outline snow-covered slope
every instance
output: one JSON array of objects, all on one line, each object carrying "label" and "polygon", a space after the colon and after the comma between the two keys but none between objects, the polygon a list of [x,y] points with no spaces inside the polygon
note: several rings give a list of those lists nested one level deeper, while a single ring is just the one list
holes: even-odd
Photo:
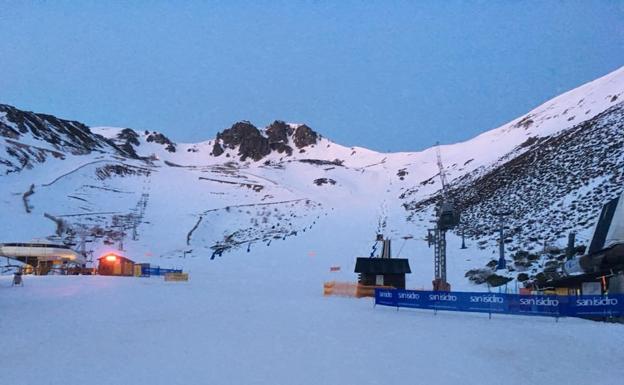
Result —
[{"label": "snow-covered slope", "polygon": [[[95,254],[122,247],[133,260],[158,263],[163,257],[181,265],[190,256],[207,261],[218,256],[235,258],[237,254],[295,239],[304,239],[311,254],[321,255],[328,265],[341,264],[344,278],[354,279],[351,266],[356,256],[369,255],[376,232],[395,239],[394,250],[411,259],[413,274],[407,283],[413,287],[429,287],[433,272],[431,252],[424,239],[440,188],[434,148],[412,153],[380,153],[357,147],[344,147],[320,135],[305,125],[277,121],[261,131],[248,122],[239,122],[210,140],[198,143],[177,143],[161,133],[109,127],[89,128],[78,123],[0,106],[0,174],[0,206],[6,214],[0,224],[0,241],[26,241],[32,238],[53,237],[70,243],[86,236]],[[459,250],[459,238],[449,236],[449,278],[456,288],[470,285],[464,277],[466,270],[485,265],[495,252],[493,211],[501,206],[513,212],[509,220],[510,251],[534,250],[546,242],[559,245],[572,229],[585,236],[604,200],[622,191],[624,68],[546,102],[524,116],[468,141],[440,147],[454,195],[464,210],[463,226],[469,237],[469,250]],[[531,266],[530,274],[540,271],[539,266]]]}]

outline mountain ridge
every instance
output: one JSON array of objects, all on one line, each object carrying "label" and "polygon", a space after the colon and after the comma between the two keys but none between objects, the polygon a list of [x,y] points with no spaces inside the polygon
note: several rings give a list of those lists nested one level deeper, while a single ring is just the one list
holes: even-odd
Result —
[{"label": "mountain ridge", "polygon": [[[13,220],[12,224],[2,223],[1,231],[19,238],[46,237],[72,243],[85,232],[98,253],[120,244],[131,253],[169,258],[185,254],[218,256],[303,236],[313,242],[327,227],[342,232],[351,227],[342,243],[353,245],[351,257],[337,244],[328,244],[332,258],[352,259],[354,253],[369,254],[362,246],[376,232],[398,240],[419,240],[426,232],[441,191],[434,147],[418,152],[383,153],[334,143],[306,125],[276,121],[262,130],[245,121],[238,122],[203,143],[176,143],[160,132],[109,127],[87,127],[77,122],[22,111],[3,105],[0,111],[0,170],[4,170],[1,205]],[[580,240],[587,239],[592,220],[604,201],[622,191],[624,163],[624,102],[624,67],[612,73],[559,96],[500,127],[463,142],[439,146],[452,192],[464,211],[462,227],[473,245],[472,256],[466,255],[450,275],[462,280],[466,271],[489,263],[496,241],[497,220],[491,214],[498,209],[511,209],[513,215],[507,219],[508,252],[536,252],[539,245],[560,243],[569,231],[578,231]],[[521,271],[536,275],[541,271],[539,266],[524,267],[510,259],[510,277]],[[430,281],[429,266],[419,262],[424,277]],[[416,254],[431,253],[420,242]]]}]

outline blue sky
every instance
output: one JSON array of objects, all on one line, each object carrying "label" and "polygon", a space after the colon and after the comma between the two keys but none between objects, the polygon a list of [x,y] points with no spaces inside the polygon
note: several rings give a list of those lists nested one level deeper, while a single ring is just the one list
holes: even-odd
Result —
[{"label": "blue sky", "polygon": [[90,125],[110,125],[162,131],[176,141],[205,141],[238,120],[249,120],[261,127],[276,119],[306,123],[324,135],[344,145],[358,145],[381,151],[410,151],[429,147],[437,141],[448,143],[464,140],[511,120],[556,95],[624,66],[624,1],[369,1],[174,2],[158,1],[117,2],[87,1],[0,1],[0,102],[85,122]]}]

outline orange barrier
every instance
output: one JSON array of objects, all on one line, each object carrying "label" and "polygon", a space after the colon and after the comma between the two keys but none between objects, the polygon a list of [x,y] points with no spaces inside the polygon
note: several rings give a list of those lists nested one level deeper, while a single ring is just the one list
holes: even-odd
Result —
[{"label": "orange barrier", "polygon": [[356,295],[356,297],[360,298],[363,297],[375,297],[375,290],[376,288],[383,289],[394,289],[394,287],[386,286],[370,286],[358,285]]},{"label": "orange barrier", "polygon": [[330,281],[324,283],[324,288],[323,292],[324,296],[340,296],[361,298],[362,297],[375,297],[375,288],[390,289],[394,287],[386,286],[367,286],[356,283],[346,282],[342,282]]},{"label": "orange barrier", "polygon": [[164,276],[164,280],[167,281],[188,281],[189,279],[188,273],[166,273]]},{"label": "orange barrier", "polygon": [[341,282],[332,281],[324,283],[324,296],[328,296],[333,295],[340,296],[355,297],[358,285],[354,283],[346,282]]}]

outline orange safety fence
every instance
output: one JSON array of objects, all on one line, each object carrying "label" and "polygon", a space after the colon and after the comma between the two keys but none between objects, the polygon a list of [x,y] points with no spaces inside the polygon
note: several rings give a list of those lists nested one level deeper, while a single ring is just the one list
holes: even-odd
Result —
[{"label": "orange safety fence", "polygon": [[340,296],[361,298],[362,297],[375,297],[375,288],[379,288],[388,289],[393,288],[389,286],[370,286],[362,285],[358,283],[329,281],[324,283],[324,288],[323,292],[324,296]]}]

